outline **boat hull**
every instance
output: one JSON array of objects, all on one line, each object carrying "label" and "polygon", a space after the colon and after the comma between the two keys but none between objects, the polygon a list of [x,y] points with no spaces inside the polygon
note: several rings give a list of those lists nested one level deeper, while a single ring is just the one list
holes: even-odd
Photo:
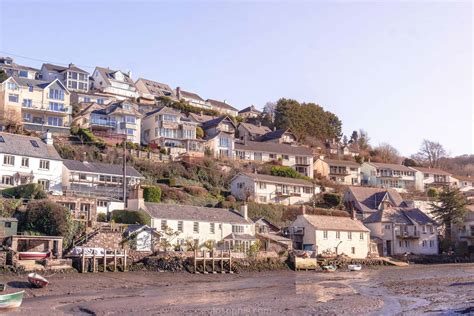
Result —
[{"label": "boat hull", "polygon": [[49,283],[49,281],[43,277],[35,273],[32,273],[28,275],[28,279],[29,283],[36,287],[41,288],[46,287]]},{"label": "boat hull", "polygon": [[20,252],[19,255],[19,259],[22,260],[41,260],[49,257],[49,252]]},{"label": "boat hull", "polygon": [[20,291],[15,293],[0,295],[0,309],[5,309],[16,308],[20,306],[22,302],[24,291]]}]

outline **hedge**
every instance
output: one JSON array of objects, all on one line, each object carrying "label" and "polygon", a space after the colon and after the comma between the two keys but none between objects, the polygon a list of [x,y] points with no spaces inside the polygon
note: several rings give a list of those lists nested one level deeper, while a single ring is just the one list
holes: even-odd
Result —
[{"label": "hedge", "polygon": [[114,210],[111,214],[112,214],[111,218],[115,223],[128,224],[134,224],[151,225],[151,218],[149,214],[143,211],[118,210]]},{"label": "hedge", "polygon": [[157,186],[152,186],[154,187],[144,187],[143,195],[145,202],[150,202],[157,203],[161,201],[162,192],[161,188]]}]

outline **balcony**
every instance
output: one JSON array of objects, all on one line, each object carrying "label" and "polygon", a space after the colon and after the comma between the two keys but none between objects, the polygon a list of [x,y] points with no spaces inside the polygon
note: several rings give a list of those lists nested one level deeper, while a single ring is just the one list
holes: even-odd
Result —
[{"label": "balcony", "polygon": [[91,127],[93,127],[101,129],[115,129],[117,125],[117,122],[115,121],[106,120],[102,119],[91,119],[90,124]]},{"label": "balcony", "polygon": [[420,233],[417,231],[404,231],[396,230],[395,233],[397,238],[406,239],[417,239],[420,237]]},{"label": "balcony", "polygon": [[30,111],[36,113],[54,113],[62,116],[66,116],[70,114],[69,107],[60,108],[56,109],[53,109],[48,106],[31,106],[23,104],[22,103],[22,108],[23,110]]},{"label": "balcony", "polygon": [[474,231],[468,232],[470,231],[460,231],[458,234],[459,238],[462,239],[470,239],[474,240]]}]

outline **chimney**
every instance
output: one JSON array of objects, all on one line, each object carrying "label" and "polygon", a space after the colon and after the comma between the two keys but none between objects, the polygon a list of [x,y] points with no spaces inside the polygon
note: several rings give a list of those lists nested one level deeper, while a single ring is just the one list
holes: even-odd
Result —
[{"label": "chimney", "polygon": [[76,66],[72,63],[69,63],[68,67],[71,68]]},{"label": "chimney", "polygon": [[127,76],[131,79],[132,78],[132,74],[131,70],[128,70],[127,72]]},{"label": "chimney", "polygon": [[301,205],[300,209],[301,211],[301,215],[306,215],[306,206],[305,205]]},{"label": "chimney", "polygon": [[181,88],[179,87],[176,88],[176,93],[178,100],[181,100]]},{"label": "chimney", "polygon": [[243,218],[247,220],[248,218],[248,205],[245,203],[240,206],[240,214]]},{"label": "chimney", "polygon": [[226,99],[224,99],[223,102],[225,104],[227,104]]},{"label": "chimney", "polygon": [[352,206],[351,211],[351,218],[352,220],[356,220],[356,212],[354,208]]},{"label": "chimney", "polygon": [[50,133],[48,129],[42,136],[42,138],[43,142],[47,144],[48,145],[53,145],[53,140],[51,132]]}]

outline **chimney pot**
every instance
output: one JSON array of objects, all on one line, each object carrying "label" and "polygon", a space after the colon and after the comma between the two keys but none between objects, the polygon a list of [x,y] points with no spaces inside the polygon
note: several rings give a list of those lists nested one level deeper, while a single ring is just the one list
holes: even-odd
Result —
[{"label": "chimney pot", "polygon": [[306,206],[305,205],[301,205],[301,209],[300,207],[301,211],[301,215],[306,215]]},{"label": "chimney pot", "polygon": [[240,206],[240,213],[242,217],[246,220],[248,220],[248,205],[245,203]]},{"label": "chimney pot", "polygon": [[48,145],[53,145],[54,141],[52,137],[51,131],[50,133],[48,129],[42,136],[42,138],[43,142],[47,144]]}]

